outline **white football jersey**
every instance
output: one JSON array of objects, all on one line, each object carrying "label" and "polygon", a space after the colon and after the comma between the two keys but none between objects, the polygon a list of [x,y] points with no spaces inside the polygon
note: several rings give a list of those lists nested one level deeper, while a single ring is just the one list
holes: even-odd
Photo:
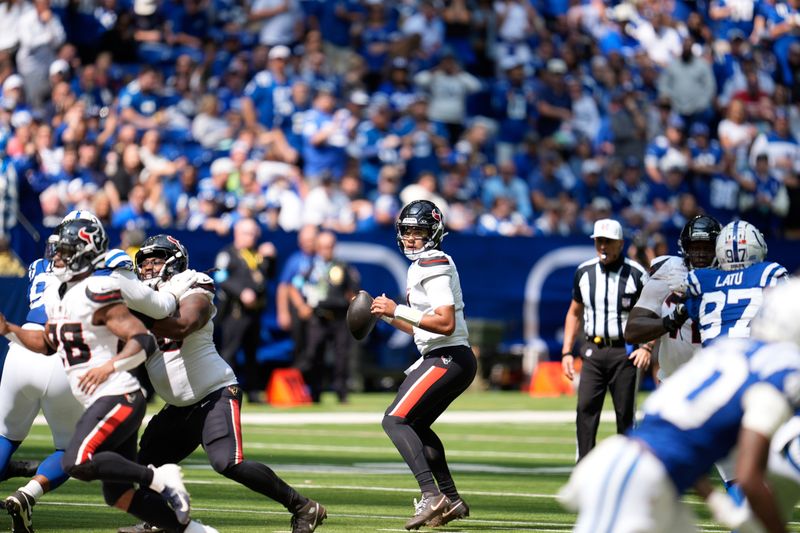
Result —
[{"label": "white football jersey", "polygon": [[124,303],[118,282],[112,276],[91,276],[73,284],[55,283],[48,286],[43,297],[45,303],[48,320],[46,329],[50,342],[57,347],[57,354],[61,357],[73,394],[86,408],[102,396],[121,395],[139,390],[141,384],[128,372],[115,372],[90,395],[85,394],[78,388],[78,381],[89,369],[100,366],[116,356],[120,339],[104,325],[93,325],[93,318],[96,311],[111,304]]},{"label": "white football jersey", "polygon": [[[237,382],[234,372],[218,353],[213,342],[213,323],[211,319],[201,328],[180,341],[159,338],[160,351],[148,358],[146,367],[155,391],[169,404],[177,406],[187,406],[195,403],[214,391]],[[196,284],[182,295],[181,299],[199,293],[213,303],[214,296],[214,282],[210,277],[200,273]],[[212,319],[216,312],[215,308],[212,313]]]},{"label": "white football jersey", "polygon": [[[675,334],[665,334],[659,339],[658,358],[660,369],[658,378],[662,380],[674,373],[678,368],[692,358],[695,352],[701,348],[699,327],[689,318]],[[671,273],[680,269],[685,269],[682,258],[673,256],[664,260],[645,285],[635,307],[644,308],[661,317],[669,315],[674,309],[678,302],[669,289],[669,279]]]},{"label": "white football jersey", "polygon": [[[407,304],[411,307],[421,311],[425,314],[433,314],[435,309],[442,306],[455,305],[455,331],[449,336],[433,333],[417,327],[413,328],[415,342],[421,354],[424,355],[432,350],[447,346],[469,346],[468,337],[468,332],[463,310],[464,306],[459,276],[452,258],[440,250],[432,250],[423,254],[410,265],[407,276]],[[449,280],[449,289],[443,290],[437,290],[430,286],[429,281],[444,276]]]}]

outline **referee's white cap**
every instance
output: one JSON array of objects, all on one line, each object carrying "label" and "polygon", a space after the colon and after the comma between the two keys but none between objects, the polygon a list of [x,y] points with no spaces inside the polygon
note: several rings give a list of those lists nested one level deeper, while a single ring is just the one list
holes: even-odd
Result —
[{"label": "referee's white cap", "polygon": [[597,238],[602,237],[614,240],[623,240],[623,233],[621,225],[618,221],[611,219],[599,219],[594,224],[594,230],[590,238]]}]

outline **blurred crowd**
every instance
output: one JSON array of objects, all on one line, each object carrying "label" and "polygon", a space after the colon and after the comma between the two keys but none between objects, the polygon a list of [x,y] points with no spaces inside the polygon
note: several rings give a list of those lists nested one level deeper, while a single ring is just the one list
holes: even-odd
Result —
[{"label": "blurred crowd", "polygon": [[169,227],[229,232],[238,219],[254,217],[265,229],[293,231],[309,223],[341,234],[391,225],[403,203],[422,197],[443,208],[449,230],[487,235],[588,235],[597,218],[617,217],[643,246],[703,211],[725,222],[740,215],[772,237],[800,238],[800,109],[800,14],[797,0],[641,0],[617,3],[598,0],[396,0],[6,0],[0,3],[0,214],[0,235],[22,220],[41,220],[52,226],[70,209],[90,209],[112,228],[150,232]]}]

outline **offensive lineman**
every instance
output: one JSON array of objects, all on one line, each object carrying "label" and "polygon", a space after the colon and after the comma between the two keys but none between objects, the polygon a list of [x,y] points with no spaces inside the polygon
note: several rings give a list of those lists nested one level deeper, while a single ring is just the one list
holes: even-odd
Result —
[{"label": "offensive lineman", "polygon": [[382,295],[374,299],[370,310],[395,327],[413,336],[422,357],[406,371],[407,375],[391,405],[386,410],[382,424],[385,431],[417,479],[422,495],[420,501],[415,503],[415,514],[405,525],[406,529],[418,529],[422,526],[435,527],[469,516],[469,508],[459,495],[448,467],[443,444],[430,427],[452,402],[470,386],[476,374],[477,362],[469,343],[459,276],[452,258],[441,250],[441,242],[445,234],[443,215],[436,205],[426,200],[417,200],[406,205],[399,214],[396,224],[398,247],[412,261],[407,274],[407,305],[399,305]]},{"label": "offensive lineman", "polygon": [[[255,491],[283,504],[292,514],[292,533],[311,533],[327,516],[326,509],[320,504],[301,495],[281,479],[267,465],[244,459],[240,414],[242,392],[232,369],[219,354],[213,342],[214,282],[208,275],[199,274],[196,284],[180,297],[178,315],[155,321],[149,328],[157,335],[161,350],[146,360],[146,368],[155,390],[167,403],[148,424],[141,438],[138,462],[143,465],[161,465],[180,462],[202,445],[215,471]],[[154,285],[165,283],[188,268],[188,252],[177,239],[163,234],[147,238],[136,255],[136,270],[141,280]],[[155,531],[148,523],[119,530],[123,532]]]},{"label": "offensive lineman", "polygon": [[[9,347],[0,384],[0,471],[8,462],[11,455],[26,437],[38,412],[42,410],[52,433],[55,451],[40,464],[33,479],[2,502],[11,516],[15,533],[32,533],[32,507],[44,493],[54,490],[70,477],[61,468],[61,458],[84,408],[72,394],[60,360],[30,351],[18,343],[12,342]],[[122,250],[111,250],[106,253],[103,268],[99,273],[109,275],[118,280],[123,297],[132,308],[146,311],[157,317],[168,317],[175,309],[177,297],[194,282],[196,275],[193,271],[187,274],[184,280],[175,280],[169,289],[173,294],[156,292],[143,285],[132,272],[133,263]],[[71,220],[80,219],[99,222],[93,214],[87,211],[74,211],[66,215],[48,241],[48,251],[43,259],[37,260],[29,266],[29,296],[30,308],[23,329],[42,331],[47,320],[42,294],[49,285],[59,283],[51,271],[51,255],[61,227]]]},{"label": "offensive lineman", "polygon": [[[101,480],[106,503],[161,526],[172,532],[216,532],[189,519],[189,497],[183,484],[181,470],[177,465],[166,465],[159,468],[147,468],[132,461],[136,448],[136,436],[145,411],[145,399],[138,382],[129,372],[158,349],[154,338],[124,304],[118,280],[111,276],[94,275],[96,269],[104,260],[109,240],[102,226],[94,221],[76,219],[61,225],[53,259],[52,272],[60,283],[47,286],[43,298],[48,321],[44,330],[26,330],[9,323],[0,314],[0,333],[36,352],[47,354],[59,353],[72,391],[85,408],[61,460],[64,471],[71,476],[84,481]],[[118,350],[119,339],[124,340],[124,346]],[[140,485],[134,492],[133,483]]]},{"label": "offensive lineman", "polygon": [[679,246],[682,257],[666,256],[654,259],[649,282],[645,284],[640,297],[629,315],[625,331],[625,341],[634,344],[642,344],[658,339],[657,353],[659,366],[658,380],[661,381],[673,373],[683,364],[688,361],[700,346],[700,336],[698,326],[692,321],[686,321],[682,325],[671,319],[672,313],[680,302],[678,297],[672,294],[669,281],[677,277],[686,278],[687,268],[692,269],[711,267],[715,262],[715,252],[716,240],[722,228],[714,218],[704,215],[698,215],[688,222],[682,230],[679,241]]}]

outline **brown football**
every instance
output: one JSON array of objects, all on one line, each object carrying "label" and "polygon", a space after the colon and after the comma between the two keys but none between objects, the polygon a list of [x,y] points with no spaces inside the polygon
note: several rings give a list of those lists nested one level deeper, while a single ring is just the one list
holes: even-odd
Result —
[{"label": "brown football", "polygon": [[370,310],[373,299],[368,292],[361,290],[351,301],[348,308],[346,319],[348,327],[353,337],[358,340],[365,338],[373,328],[380,317],[371,313]]}]

